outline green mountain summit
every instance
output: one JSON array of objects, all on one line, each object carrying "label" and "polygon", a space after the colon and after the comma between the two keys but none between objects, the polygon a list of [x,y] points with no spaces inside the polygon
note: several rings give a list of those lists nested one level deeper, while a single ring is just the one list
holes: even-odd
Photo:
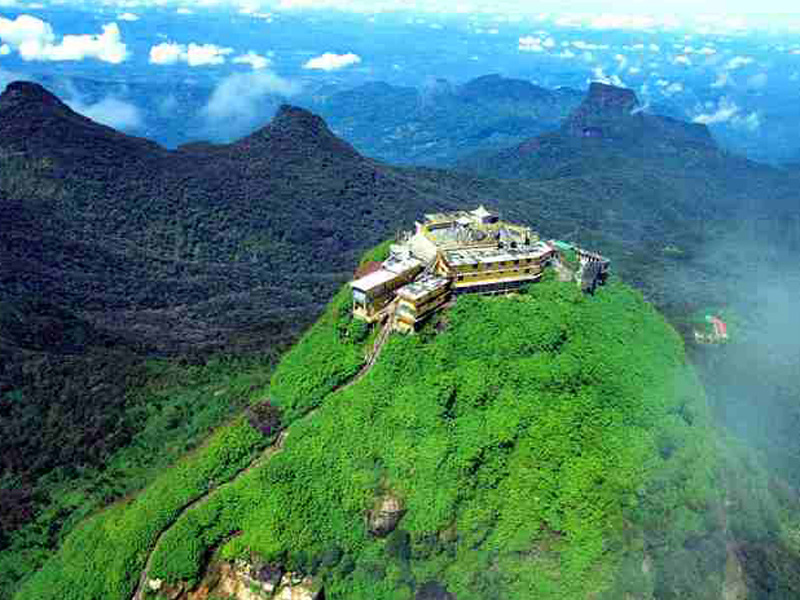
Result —
[{"label": "green mountain summit", "polygon": [[[665,589],[684,597],[704,597],[724,584],[726,555],[703,392],[685,360],[681,338],[638,293],[612,279],[594,297],[550,274],[511,296],[458,295],[452,306],[439,312],[413,336],[394,335],[381,339],[380,329],[353,319],[351,291],[343,287],[321,318],[286,355],[272,376],[269,404],[217,433],[213,439],[142,493],[85,521],[68,536],[58,554],[22,586],[15,598],[59,599],[198,598],[213,593],[241,598],[409,599],[434,598],[666,598]],[[283,425],[258,434],[252,414],[280,413]]]}]

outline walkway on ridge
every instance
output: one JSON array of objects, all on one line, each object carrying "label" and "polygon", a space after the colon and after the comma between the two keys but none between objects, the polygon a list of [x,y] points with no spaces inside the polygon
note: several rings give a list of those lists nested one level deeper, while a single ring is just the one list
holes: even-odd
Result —
[{"label": "walkway on ridge", "polygon": [[[160,531],[152,548],[149,553],[145,566],[140,575],[137,586],[130,600],[145,600],[149,579],[149,574],[154,556],[164,536],[186,513],[207,501],[213,493],[232,485],[241,478],[259,467],[283,449],[285,441],[289,434],[289,425],[281,430],[276,440],[264,450],[247,466],[234,475],[231,479],[208,490],[202,495],[182,507],[177,514],[174,520]],[[387,307],[382,318],[382,326],[370,352],[367,354],[365,363],[356,375],[347,382],[337,387],[330,392],[329,396],[345,390],[362,380],[370,371],[377,361],[392,332],[396,315],[397,305],[397,300],[393,300]],[[311,417],[317,412],[318,407],[310,411],[299,420],[305,420]]]}]

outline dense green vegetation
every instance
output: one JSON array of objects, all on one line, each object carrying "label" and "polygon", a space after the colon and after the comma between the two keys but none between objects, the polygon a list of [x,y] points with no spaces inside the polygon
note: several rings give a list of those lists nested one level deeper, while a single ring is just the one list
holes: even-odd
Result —
[{"label": "dense green vegetation", "polygon": [[[330,598],[410,598],[416,586],[435,579],[459,596],[481,598],[577,597],[589,591],[657,591],[659,597],[699,597],[720,585],[721,552],[698,555],[688,549],[719,541],[715,463],[701,388],[685,363],[681,340],[657,313],[629,288],[613,282],[593,298],[582,296],[575,287],[548,280],[513,298],[462,297],[439,324],[411,337],[393,337],[374,369],[358,384],[339,392],[332,392],[354,367],[346,361],[330,365],[330,358],[352,346],[340,298],[275,372],[272,398],[288,414],[299,414],[312,405],[321,406],[312,418],[292,424],[284,450],[184,513],[164,536],[153,558],[152,578],[198,581],[210,548],[222,544],[221,557],[256,555],[319,576]],[[387,489],[402,498],[407,512],[396,531],[383,540],[369,535],[363,515]],[[35,588],[46,599],[73,568],[75,542],[68,541],[53,561],[16,598]],[[96,580],[69,589],[104,590],[109,600],[125,588],[120,577],[134,576],[131,570],[109,565],[85,577]],[[654,564],[648,576],[640,570],[644,559]],[[328,366],[318,373],[304,359]],[[305,393],[288,394],[295,385]],[[638,564],[638,578],[628,577]]]},{"label": "dense green vegetation", "polygon": [[[720,551],[699,560],[686,549],[697,543],[718,543],[719,522],[713,516],[719,500],[714,489],[714,461],[701,388],[684,362],[682,345],[676,334],[635,292],[615,282],[593,298],[583,298],[574,286],[550,282],[533,287],[528,295],[507,299],[463,297],[445,317],[447,331],[392,340],[374,369],[363,382],[329,398],[313,419],[294,427],[282,453],[182,517],[166,535],[155,557],[153,576],[171,581],[199,579],[207,549],[225,541],[233,531],[242,532],[220,550],[223,557],[257,556],[322,576],[329,598],[410,598],[415,585],[438,579],[461,598],[571,598],[602,589],[613,592],[665,588],[696,598],[720,585]],[[401,496],[408,511],[400,527],[385,540],[372,538],[362,516],[384,489]],[[654,573],[631,580],[616,573],[646,556],[655,563]],[[304,397],[285,398],[289,410]],[[302,373],[300,362],[281,366]],[[678,557],[688,563],[676,572]]]},{"label": "dense green vegetation", "polygon": [[[221,357],[195,365],[180,361],[152,360],[135,369],[136,376],[123,381],[122,390],[103,388],[109,396],[104,405],[103,415],[114,428],[113,444],[98,449],[98,453],[49,471],[33,483],[23,484],[19,472],[23,465],[11,464],[0,481],[4,520],[8,530],[0,550],[0,598],[8,599],[19,581],[39,568],[78,523],[99,509],[152,483],[159,474],[196,446],[215,428],[252,402],[262,398],[271,374],[270,357],[239,359]],[[82,439],[94,438],[95,445],[109,436],[109,431],[92,432],[90,423],[81,422],[87,413],[79,413],[73,423],[53,407],[44,418],[36,412],[41,408],[26,397],[24,387],[16,398],[14,391],[0,396],[0,410],[27,410],[29,415],[26,428],[16,434],[29,440],[51,424],[65,429],[61,436],[80,435]],[[40,460],[60,460],[54,452],[71,447],[63,440],[60,446],[34,456]],[[12,456],[5,446],[20,442],[10,432],[3,439],[4,457],[9,461]],[[28,523],[14,527],[9,518],[20,512],[30,515]],[[83,395],[84,406],[91,399]],[[51,432],[50,442],[58,438]],[[33,460],[29,459],[26,466],[32,467]],[[112,362],[115,354],[105,359]],[[121,370],[124,363],[115,363]]]},{"label": "dense green vegetation", "polygon": [[121,502],[83,522],[67,536],[58,552],[31,578],[25,582],[15,597],[20,598],[59,598],[67,600],[81,598],[129,598],[150,549],[160,531],[172,522],[183,507],[215,486],[229,479],[251,461],[254,453],[264,446],[266,440],[242,418],[216,433],[208,443],[174,467],[165,471],[143,492],[130,500]]}]

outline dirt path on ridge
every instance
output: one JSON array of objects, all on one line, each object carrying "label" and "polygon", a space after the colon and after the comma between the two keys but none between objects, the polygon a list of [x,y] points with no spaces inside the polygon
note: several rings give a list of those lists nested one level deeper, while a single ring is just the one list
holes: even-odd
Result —
[{"label": "dirt path on ridge", "polygon": [[[262,451],[250,464],[239,471],[230,479],[225,482],[215,486],[182,507],[177,514],[174,520],[165,526],[158,534],[140,576],[131,600],[144,600],[148,585],[150,571],[153,559],[165,534],[188,512],[208,501],[212,494],[234,484],[238,480],[259,467],[283,449],[285,441],[289,434],[290,425],[281,430],[275,442]],[[335,394],[345,390],[362,380],[374,366],[391,334],[395,317],[396,303],[392,302],[384,318],[384,323],[364,365],[349,381],[333,389],[329,395]],[[308,420],[317,412],[318,408],[314,408],[294,423]]]}]

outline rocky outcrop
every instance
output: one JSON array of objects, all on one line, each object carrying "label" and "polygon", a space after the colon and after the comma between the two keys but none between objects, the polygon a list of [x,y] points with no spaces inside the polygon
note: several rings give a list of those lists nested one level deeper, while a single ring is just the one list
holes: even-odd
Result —
[{"label": "rocky outcrop", "polygon": [[322,594],[322,586],[311,577],[297,573],[285,572],[280,565],[272,564],[253,565],[244,561],[232,563],[225,562],[212,565],[198,586],[188,590],[185,585],[166,586],[159,580],[150,580],[147,585],[153,592],[158,592],[169,600],[209,600],[213,598],[222,597],[232,600],[318,600]]},{"label": "rocky outcrop", "polygon": [[595,82],[590,85],[588,93],[579,107],[575,109],[562,125],[561,132],[569,138],[594,138],[643,144],[651,148],[677,147],[682,148],[693,147],[716,148],[715,143],[707,127],[701,124],[689,123],[675,119],[646,113],[632,90]]},{"label": "rocky outcrop", "polygon": [[386,493],[378,498],[374,508],[367,513],[367,523],[369,531],[374,535],[380,537],[386,536],[394,530],[405,513],[402,501],[398,497],[391,493]]}]

